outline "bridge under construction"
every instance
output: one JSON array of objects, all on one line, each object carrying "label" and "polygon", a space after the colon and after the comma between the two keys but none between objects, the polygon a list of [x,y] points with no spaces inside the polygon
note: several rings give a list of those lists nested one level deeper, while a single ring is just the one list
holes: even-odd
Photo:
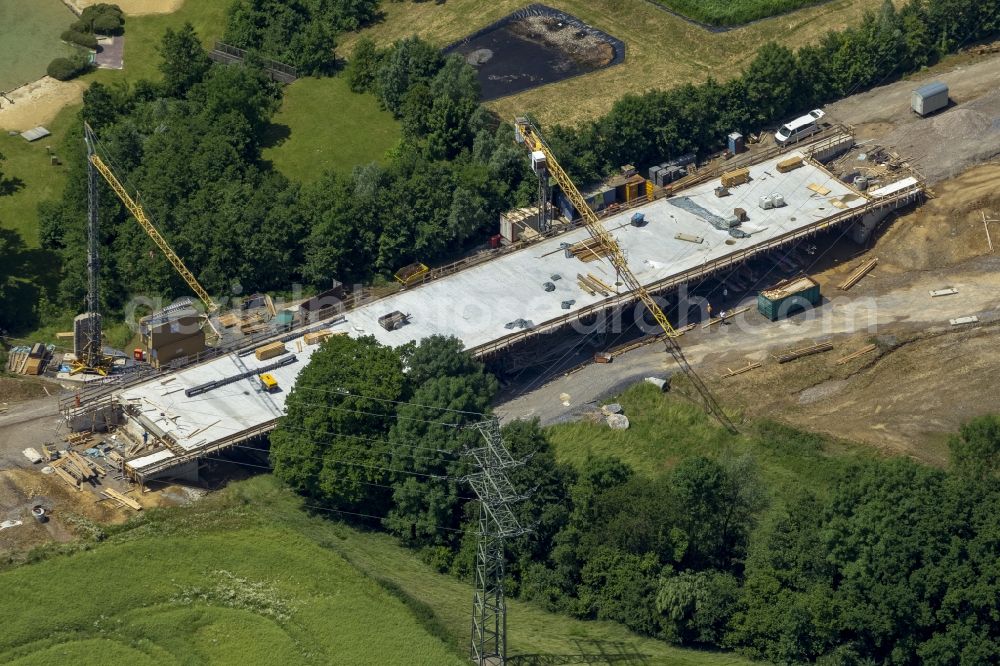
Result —
[{"label": "bridge under construction", "polygon": [[[593,243],[587,229],[571,224],[559,225],[530,243],[518,243],[466,268],[339,311],[325,319],[181,367],[97,381],[63,403],[62,412],[74,430],[118,426],[117,432],[134,444],[124,462],[125,472],[140,482],[160,477],[189,478],[198,474],[198,460],[269,433],[283,414],[287,393],[324,338],[330,335],[372,336],[385,345],[398,346],[433,335],[457,336],[474,355],[501,366],[526,346],[555,346],[567,327],[633,303],[636,299]],[[890,212],[920,200],[925,187],[919,178],[903,171],[872,189],[858,189],[836,177],[822,162],[854,145],[850,133],[835,133],[800,149],[729,161],[721,171],[697,174],[682,187],[657,198],[644,198],[600,220],[626,255],[633,274],[647,291],[663,299],[682,285],[697,282],[829,229],[840,228],[861,241]],[[266,372],[280,389],[270,392],[258,379]],[[259,353],[267,345],[275,355]]]}]

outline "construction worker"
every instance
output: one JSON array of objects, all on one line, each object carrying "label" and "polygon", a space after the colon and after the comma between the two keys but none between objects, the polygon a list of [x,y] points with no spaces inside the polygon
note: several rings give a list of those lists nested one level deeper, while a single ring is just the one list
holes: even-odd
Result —
[{"label": "construction worker", "polygon": [[708,303],[707,306],[707,317],[709,321],[712,319],[712,307],[710,303]]},{"label": "construction worker", "polygon": [[720,312],[720,319],[721,325],[725,325],[727,324],[726,319],[727,314],[725,310],[724,310]]}]

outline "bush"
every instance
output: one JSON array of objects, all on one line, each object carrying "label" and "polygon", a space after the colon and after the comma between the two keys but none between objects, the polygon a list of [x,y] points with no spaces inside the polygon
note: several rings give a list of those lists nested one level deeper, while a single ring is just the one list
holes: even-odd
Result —
[{"label": "bush", "polygon": [[50,62],[47,68],[47,74],[53,78],[62,81],[69,80],[86,71],[90,67],[88,58],[82,54],[69,58],[57,58]]},{"label": "bush", "polygon": [[71,30],[86,33],[95,33],[105,35],[117,35],[123,33],[124,23],[124,16],[121,9],[116,5],[102,3],[85,8],[82,13],[79,20],[71,26]]},{"label": "bush", "polygon": [[63,41],[90,49],[96,49],[97,45],[97,38],[92,34],[71,29],[62,33],[61,38]]}]

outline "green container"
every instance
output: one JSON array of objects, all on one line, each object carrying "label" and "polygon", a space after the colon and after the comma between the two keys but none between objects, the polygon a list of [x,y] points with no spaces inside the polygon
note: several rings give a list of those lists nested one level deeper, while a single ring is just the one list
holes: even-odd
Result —
[{"label": "green container", "polygon": [[275,317],[276,326],[284,328],[290,328],[293,324],[295,316],[291,311],[283,310],[277,313]]},{"label": "green container", "polygon": [[807,310],[820,303],[821,299],[820,287],[815,281],[808,277],[797,278],[781,282],[772,288],[759,293],[757,303],[759,312],[770,320],[775,321],[800,310]]}]

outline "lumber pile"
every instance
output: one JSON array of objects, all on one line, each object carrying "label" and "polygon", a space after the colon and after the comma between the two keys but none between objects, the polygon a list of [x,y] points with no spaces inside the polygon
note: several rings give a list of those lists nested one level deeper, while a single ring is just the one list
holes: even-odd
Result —
[{"label": "lumber pile", "polygon": [[874,257],[864,262],[849,275],[847,279],[838,288],[845,291],[853,287],[856,284],[876,266],[878,261],[878,257]]},{"label": "lumber pile", "polygon": [[77,446],[88,442],[93,437],[93,433],[89,432],[80,432],[76,433],[71,433],[65,436],[64,439],[69,446]]},{"label": "lumber pile", "polygon": [[601,259],[607,256],[608,250],[596,239],[590,238],[574,244],[566,249],[574,257],[584,262],[589,262]]},{"label": "lumber pile", "polygon": [[870,344],[853,353],[836,360],[836,365],[842,365],[871,352],[878,348],[876,344]]},{"label": "lumber pile", "polygon": [[310,345],[320,344],[332,335],[332,331],[328,330],[317,331],[304,334],[304,338],[305,344]]},{"label": "lumber pile", "polygon": [[578,285],[588,294],[592,295],[600,294],[605,297],[610,297],[612,289],[607,285],[595,277],[591,273],[585,276],[578,273],[577,278]]},{"label": "lumber pile", "polygon": [[786,173],[803,166],[803,160],[802,156],[795,156],[781,161],[777,163],[777,171],[781,173]]},{"label": "lumber pile", "polygon": [[105,476],[106,472],[102,466],[73,451],[67,451],[57,460],[52,461],[50,465],[56,474],[69,485],[78,490],[82,490],[82,483],[95,481],[100,477]]},{"label": "lumber pile", "polygon": [[751,362],[745,367],[734,370],[727,368],[728,371],[727,374],[723,375],[722,378],[727,378],[748,372],[754,369],[761,367],[762,363],[760,362]]},{"label": "lumber pile", "polygon": [[750,169],[746,167],[740,169],[724,172],[721,177],[721,184],[725,187],[731,187],[743,184],[750,180]]},{"label": "lumber pile", "polygon": [[832,343],[828,342],[797,349],[777,356],[778,363],[785,363],[807,356],[828,351],[833,348]]},{"label": "lumber pile", "polygon": [[142,506],[130,497],[111,488],[106,488],[101,491],[101,494],[107,498],[117,502],[120,507],[127,507],[137,511],[142,510]]},{"label": "lumber pile", "polygon": [[285,345],[281,342],[274,342],[258,348],[255,351],[256,360],[260,361],[267,360],[283,354],[287,352]]}]

